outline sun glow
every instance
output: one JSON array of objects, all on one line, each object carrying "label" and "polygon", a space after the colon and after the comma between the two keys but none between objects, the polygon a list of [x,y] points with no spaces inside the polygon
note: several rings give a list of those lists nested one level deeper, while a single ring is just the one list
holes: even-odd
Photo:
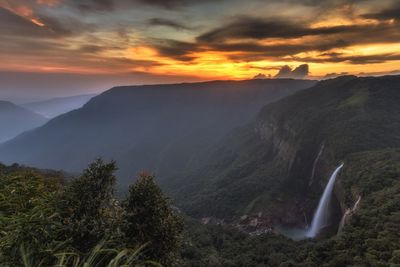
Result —
[{"label": "sun glow", "polygon": [[[283,23],[279,28],[279,19],[274,34],[258,37],[259,29],[241,27],[232,29],[225,28],[231,21],[218,21],[213,25],[194,27],[183,25],[165,20],[168,25],[153,27],[148,24],[148,15],[129,21],[130,16],[121,15],[121,22],[110,15],[110,23],[103,22],[107,13],[100,8],[118,8],[106,3],[98,3],[91,14],[86,9],[90,5],[78,5],[81,10],[73,10],[69,1],[55,0],[24,0],[18,1],[0,0],[0,7],[23,19],[18,22],[28,24],[26,32],[30,32],[33,26],[43,29],[34,33],[39,36],[10,36],[11,47],[21,42],[22,51],[12,52],[2,55],[1,70],[24,71],[90,73],[109,73],[114,74],[134,72],[150,75],[169,75],[194,77],[204,79],[248,79],[260,73],[273,77],[285,65],[295,68],[301,64],[308,64],[310,71],[309,77],[322,77],[329,73],[347,73],[352,74],[382,72],[391,72],[399,69],[400,49],[399,36],[395,29],[398,21],[392,18],[377,19],[373,16],[362,16],[367,12],[373,12],[363,7],[355,11],[352,5],[344,5],[328,11],[323,18],[317,16],[301,25]],[[212,33],[215,28],[218,34],[227,34],[228,37],[221,40],[207,42],[197,38],[208,31]],[[369,38],[364,34],[370,25],[372,29],[385,30],[374,43],[374,35]],[[320,28],[322,33],[311,34],[306,30]],[[79,24],[74,24],[81,14],[86,14]],[[28,53],[30,46],[39,48],[32,53]],[[124,10],[114,9],[122,15]],[[340,27],[331,31],[328,27]],[[352,40],[354,34],[360,40]],[[264,16],[255,16],[255,21]],[[297,30],[304,34],[295,34]]]}]

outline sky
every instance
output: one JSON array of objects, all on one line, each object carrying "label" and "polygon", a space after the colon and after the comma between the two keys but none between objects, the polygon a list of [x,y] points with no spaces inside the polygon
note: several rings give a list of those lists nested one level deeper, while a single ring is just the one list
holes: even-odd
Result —
[{"label": "sky", "polygon": [[344,74],[367,75],[400,74],[400,0],[394,0],[235,0],[0,0],[0,98],[12,98],[21,102],[45,97],[71,95],[103,91],[115,85],[187,82],[220,79],[240,79],[286,77],[320,79]]}]

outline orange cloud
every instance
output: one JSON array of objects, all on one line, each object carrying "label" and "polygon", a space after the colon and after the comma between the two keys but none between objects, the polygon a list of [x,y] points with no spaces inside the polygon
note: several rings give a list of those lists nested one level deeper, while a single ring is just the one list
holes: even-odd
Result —
[{"label": "orange cloud", "polygon": [[45,26],[45,25],[39,18],[35,16],[32,8],[27,5],[22,5],[24,4],[17,3],[14,1],[0,0],[0,7],[1,7],[8,10],[13,13],[29,21],[30,21],[34,24],[41,27]]},{"label": "orange cloud", "polygon": [[[8,60],[3,59],[0,69],[51,72],[112,73],[140,72],[158,75],[195,76],[207,79],[239,79],[250,78],[259,73],[274,76],[281,67],[287,65],[293,67],[307,63],[313,76],[322,76],[331,72],[357,74],[361,72],[373,72],[377,69],[389,72],[399,68],[400,56],[400,36],[396,28],[400,25],[396,19],[377,20],[377,14],[368,16],[362,15],[364,11],[356,10],[360,15],[351,15],[353,11],[352,6],[346,5],[322,18],[317,18],[308,24],[300,24],[293,22],[272,21],[250,17],[234,23],[220,23],[223,27],[211,27],[206,30],[174,33],[157,35],[160,29],[150,29],[148,25],[135,27],[130,27],[120,32],[99,20],[92,30],[81,30],[68,16],[64,21],[61,13],[50,13],[62,3],[74,9],[73,1],[53,0],[0,0],[0,6],[29,21],[44,30],[51,30],[52,19],[57,20],[57,24],[71,30],[72,34],[50,36],[45,41],[40,35],[35,41],[29,36],[24,40],[24,36],[19,36],[14,40],[10,37],[10,43],[20,42],[24,49],[16,48],[6,56]],[[94,17],[101,12],[84,13]],[[47,15],[41,19],[39,12]],[[5,49],[11,50],[15,47],[11,45]],[[46,62],[41,67],[37,62]],[[113,16],[106,23],[113,22]]]}]

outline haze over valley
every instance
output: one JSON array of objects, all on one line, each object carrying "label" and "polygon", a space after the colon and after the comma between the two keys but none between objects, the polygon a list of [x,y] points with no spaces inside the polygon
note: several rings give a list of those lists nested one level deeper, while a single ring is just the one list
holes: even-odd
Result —
[{"label": "haze over valley", "polygon": [[396,0],[345,1],[235,0],[202,1],[182,0],[147,1],[143,0],[0,0],[0,184],[0,266],[28,266],[92,267],[145,266],[186,267],[317,266],[400,266],[400,2]]}]

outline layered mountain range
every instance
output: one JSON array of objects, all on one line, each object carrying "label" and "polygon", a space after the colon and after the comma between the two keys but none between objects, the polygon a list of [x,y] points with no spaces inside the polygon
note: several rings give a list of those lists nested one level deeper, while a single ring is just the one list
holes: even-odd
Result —
[{"label": "layered mountain range", "polygon": [[7,101],[0,101],[0,143],[11,139],[25,131],[38,127],[44,124],[47,120],[46,118],[32,111],[31,111]]},{"label": "layered mountain range", "polygon": [[254,119],[256,114],[264,105],[314,85],[316,81],[283,79],[273,80],[222,81],[186,84],[116,87],[92,99],[81,108],[62,115],[51,120],[45,125],[4,144],[0,147],[0,161],[7,163],[16,162],[36,167],[59,169],[74,172],[82,170],[89,162],[98,157],[116,160],[120,168],[119,172],[121,188],[141,170],[148,170],[155,173],[161,178],[197,168],[207,156],[207,151],[231,130]]}]

